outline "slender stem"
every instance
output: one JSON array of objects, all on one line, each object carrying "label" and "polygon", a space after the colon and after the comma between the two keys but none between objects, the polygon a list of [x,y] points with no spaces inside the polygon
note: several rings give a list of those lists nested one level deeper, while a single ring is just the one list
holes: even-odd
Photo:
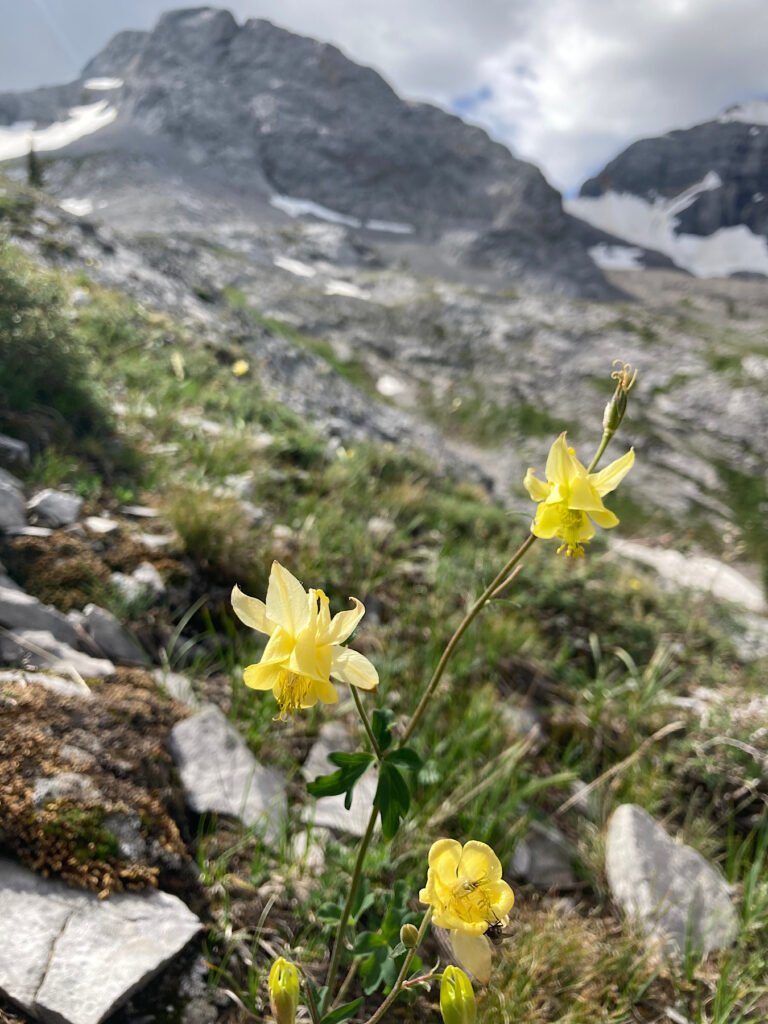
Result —
[{"label": "slender stem", "polygon": [[500,591],[500,583],[511,582],[506,578],[536,540],[535,535],[531,533],[483,592],[458,626],[443,652],[436,668],[409,723],[399,745],[405,745],[417,726],[441,678],[450,658],[463,635],[490,598]]},{"label": "slender stem", "polygon": [[339,923],[326,979],[326,992],[320,1009],[324,1012],[329,1002],[338,971],[343,944],[352,906],[357,893],[362,873],[362,867],[365,855],[372,839],[377,816],[379,812],[377,807],[374,803],[365,833],[362,838],[359,846],[348,893]]},{"label": "slender stem", "polygon": [[362,721],[374,754],[380,763],[382,759],[382,753],[377,743],[366,711],[355,686],[350,687],[356,707]]},{"label": "slender stem", "polygon": [[306,984],[305,986],[306,990],[309,1011],[313,1022],[313,1024],[319,1024],[320,1020],[320,1015],[317,1007],[309,980],[309,977],[303,968],[299,964],[299,969],[304,976]]},{"label": "slender stem", "polygon": [[590,464],[587,469],[587,473],[591,473],[596,467],[603,455],[607,446],[614,435],[615,431],[611,430],[605,430],[603,434],[597,450]]},{"label": "slender stem", "polygon": [[432,907],[430,906],[425,914],[419,929],[417,939],[414,947],[409,949],[398,976],[389,994],[376,1012],[367,1020],[364,1024],[376,1024],[392,1004],[399,993],[405,980],[412,961],[421,942],[432,915]]},{"label": "slender stem", "polygon": [[356,974],[362,958],[356,958],[353,961],[346,976],[340,986],[331,1006],[331,1010],[339,1004]]}]

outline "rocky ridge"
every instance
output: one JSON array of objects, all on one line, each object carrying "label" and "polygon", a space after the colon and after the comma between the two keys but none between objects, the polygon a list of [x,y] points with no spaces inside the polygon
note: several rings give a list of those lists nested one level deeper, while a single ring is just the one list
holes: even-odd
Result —
[{"label": "rocky ridge", "polygon": [[[84,136],[57,151],[57,171],[48,180],[65,196],[88,196],[106,218],[117,217],[130,194],[134,227],[155,223],[158,211],[200,223],[214,223],[228,206],[240,220],[284,220],[286,211],[314,213],[395,240],[413,238],[452,263],[513,274],[533,288],[601,299],[617,294],[587,255],[557,193],[535,166],[516,159],[484,132],[433,106],[402,100],[375,71],[355,64],[334,47],[294,34],[257,18],[239,25],[227,10],[198,8],[165,13],[151,33],[122,32],[89,63],[77,83],[25,93],[0,95],[0,124],[68,124],[76,102],[95,119]],[[180,183],[191,195],[186,210],[176,194]],[[147,184],[162,196],[147,197]],[[53,148],[41,135],[40,147]],[[227,203],[216,202],[225,190]]]}]

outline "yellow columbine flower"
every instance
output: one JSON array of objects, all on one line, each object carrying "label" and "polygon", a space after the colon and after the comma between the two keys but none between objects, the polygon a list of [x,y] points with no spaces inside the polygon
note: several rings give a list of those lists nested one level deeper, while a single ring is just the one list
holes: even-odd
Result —
[{"label": "yellow columbine flower", "polygon": [[337,702],[338,694],[329,677],[369,691],[378,685],[378,674],[373,665],[360,653],[339,645],[353,633],[365,610],[363,604],[355,598],[351,598],[355,606],[353,610],[338,613],[331,619],[328,598],[322,590],[310,589],[307,593],[300,582],[278,562],[273,561],[265,603],[246,595],[235,585],[231,598],[234,611],[244,624],[270,637],[259,663],[246,667],[243,680],[250,687],[261,690],[272,689],[283,719],[296,710],[313,706],[319,701],[328,704]]},{"label": "yellow columbine flower", "polygon": [[508,923],[508,914],[514,903],[514,894],[509,885],[503,881],[501,864],[492,849],[483,842],[471,841],[462,846],[457,840],[441,839],[432,844],[428,858],[429,867],[426,887],[420,891],[419,900],[434,907],[432,920],[436,925],[450,930],[452,946],[456,959],[483,984],[489,984],[491,972],[491,947],[484,934],[492,924],[504,926]]},{"label": "yellow columbine flower", "polygon": [[588,542],[595,534],[594,522],[603,529],[618,526],[619,519],[603,505],[602,497],[615,489],[634,463],[634,450],[630,449],[625,455],[597,473],[589,473],[583,464],[576,458],[574,449],[567,446],[565,431],[552,445],[546,463],[546,482],[536,478],[532,468],[526,473],[524,484],[533,500],[539,502],[531,529],[535,536],[542,538],[559,537],[563,542],[557,553],[565,549],[566,555],[577,557],[584,555],[582,544]]},{"label": "yellow columbine flower", "polygon": [[278,957],[274,962],[270,970],[268,981],[271,1010],[277,1024],[294,1024],[299,1000],[299,978],[296,966],[282,957]]}]

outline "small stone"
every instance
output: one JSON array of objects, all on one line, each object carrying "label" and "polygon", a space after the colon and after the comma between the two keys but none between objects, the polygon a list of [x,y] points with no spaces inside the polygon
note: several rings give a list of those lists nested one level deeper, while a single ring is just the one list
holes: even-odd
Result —
[{"label": "small stone", "polygon": [[161,575],[154,565],[145,561],[140,564],[132,573],[131,577],[154,595],[159,596],[165,593],[166,587]]},{"label": "small stone", "polygon": [[237,818],[249,827],[259,824],[267,840],[274,841],[278,838],[287,813],[286,782],[281,774],[258,763],[235,728],[215,706],[208,706],[202,712],[176,724],[171,732],[170,746],[186,792],[188,805],[198,814],[212,812],[225,814]]},{"label": "small stone", "polygon": [[122,514],[136,518],[154,518],[159,517],[160,513],[157,509],[146,506],[134,505],[124,505],[119,509]]},{"label": "small stone", "polygon": [[194,692],[191,681],[182,674],[158,668],[152,671],[153,678],[169,697],[190,708],[199,708],[199,702]]},{"label": "small stone", "polygon": [[159,534],[139,533],[136,539],[142,546],[151,551],[159,551],[170,547],[174,542],[174,538],[166,534]]},{"label": "small stone", "polygon": [[36,808],[40,809],[49,801],[70,797],[81,803],[96,803],[102,798],[102,794],[89,777],[73,772],[59,772],[49,776],[41,777],[35,780],[33,791],[33,802]]},{"label": "small stone", "polygon": [[689,948],[704,957],[714,950],[729,947],[738,936],[739,926],[738,915],[732,903],[729,888],[722,876],[703,856],[692,848],[675,842],[640,806],[627,804],[619,806],[610,819],[606,840],[606,873],[613,898],[626,914],[634,918],[652,940],[671,956],[683,956]]},{"label": "small stone", "polygon": [[84,521],[84,525],[88,531],[97,535],[107,535],[116,532],[120,527],[120,522],[104,516],[89,516]]},{"label": "small stone", "polygon": [[147,660],[146,656],[135,640],[110,612],[93,604],[87,604],[83,612],[83,625],[102,653],[109,659],[135,664],[144,664]]},{"label": "small stone", "polygon": [[574,853],[570,845],[560,831],[551,826],[532,820],[528,834],[515,847],[510,867],[511,873],[533,884],[543,888],[558,887],[567,887],[576,882],[572,864]]},{"label": "small stone", "polygon": [[30,462],[30,450],[28,445],[24,442],[0,433],[0,465],[11,469],[20,468],[26,468]]},{"label": "small stone", "polygon": [[17,526],[10,526],[5,529],[6,534],[10,536],[32,537],[41,538],[47,538],[53,535],[53,529],[49,527],[26,525],[21,525]]},{"label": "small stone", "polygon": [[35,524],[55,528],[71,525],[78,519],[83,503],[82,497],[48,488],[34,495],[27,505],[27,511]]}]

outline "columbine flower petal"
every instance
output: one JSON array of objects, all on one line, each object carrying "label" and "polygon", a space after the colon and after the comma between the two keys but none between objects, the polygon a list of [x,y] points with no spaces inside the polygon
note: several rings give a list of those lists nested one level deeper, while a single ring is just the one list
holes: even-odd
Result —
[{"label": "columbine flower petal", "polygon": [[348,648],[332,647],[330,674],[340,681],[349,685],[353,685],[361,689],[370,690],[378,686],[379,679],[377,671],[368,659],[358,652]]},{"label": "columbine flower petal", "polygon": [[536,478],[534,469],[529,467],[523,482],[526,489],[533,500],[539,502],[547,499],[550,493],[551,488],[551,484]]},{"label": "columbine flower petal", "polygon": [[594,486],[600,496],[607,494],[616,488],[634,463],[634,449],[630,449],[624,456],[616,460],[599,472],[591,477]]},{"label": "columbine flower petal", "polygon": [[275,560],[272,566],[266,600],[266,611],[269,618],[292,636],[296,636],[309,622],[310,614],[308,595],[298,580],[286,569]]},{"label": "columbine flower petal", "polygon": [[451,934],[451,943],[454,954],[460,965],[475,977],[477,981],[484,985],[488,985],[491,978],[492,957],[490,944],[484,935],[471,935],[461,931],[454,930]]},{"label": "columbine flower petal", "polygon": [[269,619],[264,602],[256,598],[250,597],[242,592],[236,584],[232,589],[231,600],[233,609],[240,620],[249,627],[270,636],[275,628],[275,624]]},{"label": "columbine flower petal", "polygon": [[321,626],[319,633],[319,639],[321,643],[336,644],[344,642],[354,631],[365,612],[365,606],[357,599],[353,597],[349,599],[356,605],[354,609],[337,613],[324,630]]}]

